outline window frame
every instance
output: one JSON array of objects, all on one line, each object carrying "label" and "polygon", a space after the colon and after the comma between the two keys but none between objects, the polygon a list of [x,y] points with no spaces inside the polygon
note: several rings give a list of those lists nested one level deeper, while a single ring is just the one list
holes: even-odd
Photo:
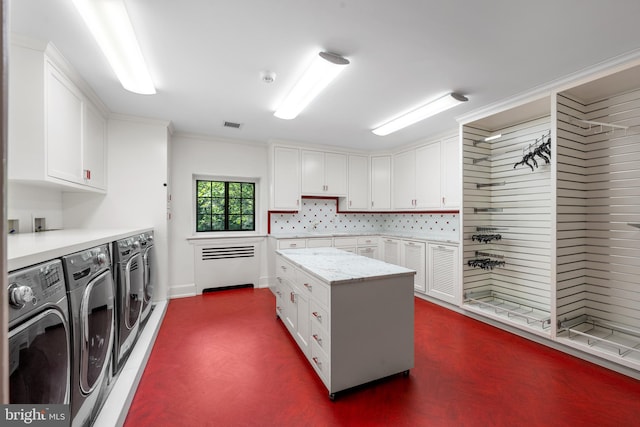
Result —
[{"label": "window frame", "polygon": [[[192,177],[192,232],[194,236],[213,236],[238,235],[245,236],[257,234],[259,229],[259,179],[242,177],[219,176],[195,174]],[[225,230],[214,230],[198,231],[198,181],[225,182],[225,189],[228,189],[228,183],[243,183],[253,184],[254,189],[253,196],[253,229],[246,229],[228,230],[228,204],[225,204]],[[228,200],[228,194],[225,194],[225,200]]]}]

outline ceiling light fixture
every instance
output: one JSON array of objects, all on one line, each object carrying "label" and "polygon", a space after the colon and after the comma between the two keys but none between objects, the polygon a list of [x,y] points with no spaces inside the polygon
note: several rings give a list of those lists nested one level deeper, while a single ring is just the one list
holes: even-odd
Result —
[{"label": "ceiling light fixture", "polygon": [[102,50],[116,75],[125,89],[138,94],[155,94],[156,91],[139,46],[123,0],[72,0],[77,9]]},{"label": "ceiling light fixture", "polygon": [[439,113],[449,109],[468,100],[465,96],[453,92],[447,94],[428,103],[408,113],[394,119],[372,130],[373,133],[380,136],[384,136],[411,125]]},{"label": "ceiling light fixture", "polygon": [[326,52],[320,52],[313,60],[310,65],[275,112],[275,116],[282,119],[293,119],[345,68],[344,66],[350,64],[349,60],[337,54]]},{"label": "ceiling light fixture", "polygon": [[495,140],[501,138],[502,136],[501,134],[498,134],[484,138],[484,141],[487,142]]}]

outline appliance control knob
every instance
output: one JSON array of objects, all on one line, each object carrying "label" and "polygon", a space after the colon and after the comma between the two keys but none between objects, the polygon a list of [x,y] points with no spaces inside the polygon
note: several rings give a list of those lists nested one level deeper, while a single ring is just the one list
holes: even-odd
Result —
[{"label": "appliance control knob", "polygon": [[147,238],[147,239],[149,242],[153,241],[153,237],[152,235],[148,235]]},{"label": "appliance control knob", "polygon": [[106,254],[102,253],[98,253],[95,259],[95,263],[99,265],[100,266],[105,265],[107,261],[107,257]]},{"label": "appliance control knob", "polygon": [[32,288],[26,285],[20,285],[13,283],[9,288],[9,304],[15,307],[22,308],[28,302],[33,302],[35,305],[35,300]]},{"label": "appliance control knob", "polygon": [[140,249],[141,246],[140,241],[136,240],[133,243],[133,248],[136,249]]}]

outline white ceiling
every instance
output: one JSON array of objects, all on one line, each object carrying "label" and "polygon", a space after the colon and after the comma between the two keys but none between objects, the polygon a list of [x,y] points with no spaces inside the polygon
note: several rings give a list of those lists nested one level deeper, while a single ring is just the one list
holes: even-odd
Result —
[{"label": "white ceiling", "polygon": [[[171,120],[176,131],[252,141],[284,140],[368,150],[388,149],[457,128],[455,118],[610,59],[640,49],[640,0],[561,0],[444,0],[126,0],[131,19],[159,93],[149,96],[128,93],[121,86],[69,0],[11,0],[11,31],[54,43],[113,112]],[[271,114],[312,55],[322,49],[346,56],[352,62],[329,88],[294,120],[280,120]],[[385,137],[375,136],[369,130],[398,114],[450,90],[468,96],[468,103]],[[265,69],[278,74],[273,84],[262,83],[260,76]],[[223,128],[223,121],[242,122],[241,130]]]}]

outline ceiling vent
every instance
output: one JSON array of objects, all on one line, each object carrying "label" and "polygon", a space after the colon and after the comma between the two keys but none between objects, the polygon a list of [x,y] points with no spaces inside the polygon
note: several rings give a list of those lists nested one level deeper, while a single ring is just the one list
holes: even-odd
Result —
[{"label": "ceiling vent", "polygon": [[231,122],[229,121],[225,121],[224,123],[224,127],[236,129],[240,129],[241,125],[240,123]]}]

